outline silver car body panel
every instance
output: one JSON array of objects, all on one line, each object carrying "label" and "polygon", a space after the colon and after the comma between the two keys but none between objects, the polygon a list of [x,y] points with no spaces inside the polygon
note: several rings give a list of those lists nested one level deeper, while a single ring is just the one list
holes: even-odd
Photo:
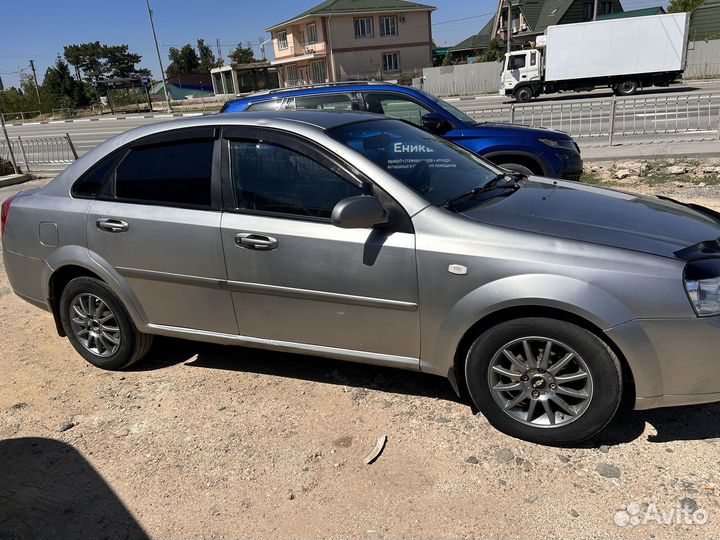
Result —
[{"label": "silver car body panel", "polygon": [[[451,375],[459,342],[479,321],[507,310],[556,309],[586,321],[604,335],[626,359],[635,381],[638,409],[710,401],[720,398],[720,375],[716,375],[720,318],[696,318],[682,284],[683,260],[480,222],[429,205],[425,200],[375,164],[327,135],[325,129],[360,119],[360,113],[247,113],[179,120],[139,128],[123,134],[90,151],[40,191],[14,200],[3,243],[6,268],[13,288],[21,297],[49,310],[49,282],[53,272],[67,265],[80,266],[98,275],[116,292],[141,332],[303,353],[423,371],[443,376]],[[142,137],[187,127],[224,125],[272,128],[310,139],[346,161],[395,199],[411,217],[414,233],[338,228],[326,223],[251,215],[77,199],[69,196],[73,182],[105,155]],[[279,248],[268,252],[244,250],[234,244],[234,235],[240,232],[267,234],[279,239]],[[96,233],[95,221],[102,217],[123,217],[131,224],[128,233],[117,235]],[[50,245],[56,228],[58,246]]]}]

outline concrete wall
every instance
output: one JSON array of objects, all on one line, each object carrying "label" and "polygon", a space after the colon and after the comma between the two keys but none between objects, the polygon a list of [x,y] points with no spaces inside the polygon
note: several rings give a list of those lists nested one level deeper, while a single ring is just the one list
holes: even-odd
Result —
[{"label": "concrete wall", "polygon": [[[374,47],[391,48],[398,44],[421,43],[427,43],[431,41],[429,12],[424,11],[420,12],[411,12],[348,16],[331,16],[328,21],[334,50],[363,47]],[[354,22],[355,18],[373,18],[374,38],[355,38],[355,29]],[[398,36],[381,36],[379,17],[394,15],[398,17],[397,27],[398,31]],[[405,22],[400,21],[401,16],[405,18]]]},{"label": "concrete wall", "polygon": [[696,78],[703,78],[716,77],[720,76],[720,40],[706,41],[698,41],[692,42],[687,54],[687,65],[684,77],[685,79]]},{"label": "concrete wall", "polygon": [[485,62],[487,63],[465,64],[427,68],[423,70],[424,79],[423,89],[438,96],[461,95],[468,95],[488,93],[495,93],[499,91],[502,62]]},{"label": "concrete wall", "polygon": [[[423,72],[423,68],[431,63],[429,59],[431,54],[431,48],[427,45],[408,47],[392,47],[354,52],[335,52],[335,68],[340,80],[360,79],[395,80],[402,77],[407,78],[420,76]],[[399,72],[382,72],[382,55],[386,52],[397,52],[399,56]]]}]

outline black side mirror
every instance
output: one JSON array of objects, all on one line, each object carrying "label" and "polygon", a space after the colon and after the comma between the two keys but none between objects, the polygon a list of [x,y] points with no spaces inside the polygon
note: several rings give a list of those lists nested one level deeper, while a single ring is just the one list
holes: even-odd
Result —
[{"label": "black side mirror", "polygon": [[333,209],[331,216],[332,225],[342,228],[371,228],[376,225],[384,224],[388,222],[388,214],[376,197],[370,196],[356,196],[343,199],[337,203]]},{"label": "black side mirror", "polygon": [[443,134],[451,129],[451,125],[441,114],[433,112],[426,114],[422,117],[423,127],[430,132],[437,134]]}]

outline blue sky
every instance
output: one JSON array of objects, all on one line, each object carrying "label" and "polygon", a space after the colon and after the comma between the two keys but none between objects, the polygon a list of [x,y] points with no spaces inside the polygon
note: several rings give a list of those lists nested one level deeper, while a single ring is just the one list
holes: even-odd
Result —
[{"label": "blue sky", "polygon": [[[39,78],[62,51],[64,45],[98,40],[108,44],[129,43],[130,50],[143,56],[141,65],[152,70],[154,77],[160,74],[144,0],[64,0],[0,0],[3,23],[0,29],[0,75],[6,88],[18,84],[20,69],[29,73],[28,59],[35,60]],[[257,50],[258,38],[269,38],[264,28],[293,16],[317,4],[321,0],[213,0],[207,1],[151,0],[163,61],[167,66],[167,49],[203,38],[214,47],[219,37],[224,55],[239,42],[253,41]],[[433,13],[433,34],[437,45],[452,45],[479,31],[497,7],[497,0],[430,0],[426,2],[439,8]],[[621,0],[626,10],[664,4],[665,0]]]}]

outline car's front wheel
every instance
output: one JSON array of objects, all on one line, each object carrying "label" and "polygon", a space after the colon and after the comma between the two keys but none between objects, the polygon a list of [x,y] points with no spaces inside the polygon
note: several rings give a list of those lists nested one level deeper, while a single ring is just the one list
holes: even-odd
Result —
[{"label": "car's front wheel", "polygon": [[466,362],[466,381],[472,399],[491,424],[506,434],[533,442],[555,445],[576,444],[596,434],[612,419],[619,406],[623,387],[621,367],[618,358],[606,344],[591,332],[571,323],[547,318],[523,318],[499,324],[482,334],[470,348]]},{"label": "car's front wheel", "polygon": [[142,358],[148,351],[152,342],[152,336],[139,332],[119,299],[105,283],[97,279],[89,277],[79,277],[70,281],[62,291],[59,308],[61,322],[66,335],[77,352],[92,364],[100,368],[110,370],[120,370],[128,367]]}]

